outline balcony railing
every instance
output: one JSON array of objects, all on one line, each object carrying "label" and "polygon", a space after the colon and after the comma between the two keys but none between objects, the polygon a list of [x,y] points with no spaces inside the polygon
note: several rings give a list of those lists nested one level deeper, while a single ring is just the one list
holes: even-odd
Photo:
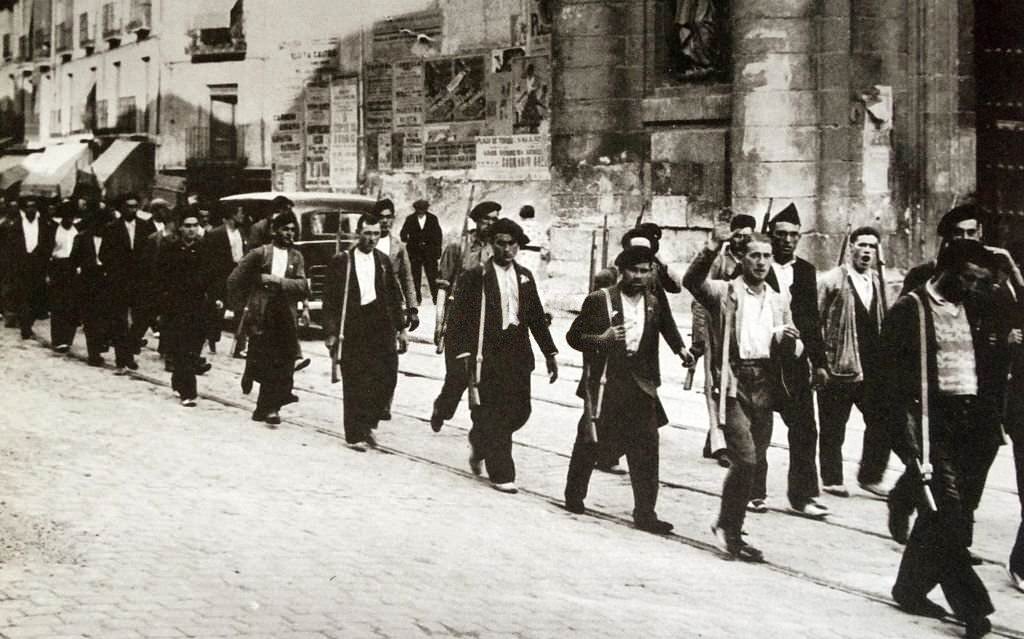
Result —
[{"label": "balcony railing", "polygon": [[26,61],[31,59],[30,38],[26,35],[20,35],[18,38],[18,46],[17,59],[20,61]]},{"label": "balcony railing", "polygon": [[226,126],[213,128],[207,127],[193,127],[188,129],[186,133],[186,166],[206,166],[213,165],[236,166],[245,166],[247,162],[247,157],[245,153],[245,143],[249,125],[232,126]]},{"label": "balcony railing", "polygon": [[56,30],[56,47],[55,51],[60,54],[63,53],[70,53],[73,49],[73,28],[70,20],[57,25]]},{"label": "balcony railing", "polygon": [[228,61],[245,59],[247,46],[241,22],[230,27],[193,29],[188,32],[191,42],[187,50],[193,62]]},{"label": "balcony railing", "polygon": [[122,33],[122,26],[120,18],[116,12],[116,7],[114,3],[107,3],[103,5],[102,22],[102,34],[104,40],[115,40],[119,41]]},{"label": "balcony railing", "polygon": [[151,28],[152,5],[151,0],[132,0],[130,10],[130,18],[126,27],[128,31],[136,32],[143,31],[148,32]]}]

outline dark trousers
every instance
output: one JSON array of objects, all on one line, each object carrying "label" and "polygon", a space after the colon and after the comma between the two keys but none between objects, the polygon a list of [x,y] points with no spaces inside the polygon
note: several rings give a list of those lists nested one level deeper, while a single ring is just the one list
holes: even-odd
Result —
[{"label": "dark trousers", "polygon": [[398,357],[395,345],[396,338],[387,315],[387,309],[379,299],[369,305],[349,308],[346,320],[344,345],[342,353],[341,370],[343,390],[343,422],[346,441],[353,444],[368,440],[372,429],[376,429],[382,413],[386,410],[397,381]]},{"label": "dark trousers", "polygon": [[[630,478],[634,499],[634,520],[638,522],[657,520],[656,507],[659,485],[659,439],[656,407],[652,405],[657,400],[643,393],[638,387],[631,394],[637,409],[636,413],[629,414],[630,419],[613,422],[608,418],[609,429],[620,431],[618,435],[603,439],[599,433],[598,442],[588,441],[586,419],[581,417],[569,465],[564,495],[567,503],[583,501],[587,496],[590,479],[596,462],[603,454],[626,455],[629,466]],[[604,452],[610,448],[615,449],[610,453]]]},{"label": "dark trousers", "polygon": [[[966,621],[989,615],[994,609],[986,589],[971,564],[968,548],[971,541],[973,510],[968,503],[965,460],[972,455],[966,445],[974,436],[970,403],[956,398],[937,401],[931,416],[931,431],[946,433],[945,441],[934,444],[931,457],[934,468],[930,486],[938,508],[937,513],[921,506],[902,559],[893,594],[898,600],[913,600],[925,596],[938,584],[957,617]],[[900,490],[908,493],[912,503],[921,505],[923,492],[920,481],[915,474],[902,477]]]},{"label": "dark trousers", "polygon": [[[182,399],[196,399],[197,393],[196,374],[200,364],[200,358],[204,337],[201,314],[193,313],[188,317],[171,315],[165,318],[166,330],[162,331],[161,337],[168,340],[170,361],[174,364],[171,380],[172,390],[177,391]],[[165,337],[164,333],[171,333]]]},{"label": "dark trousers", "polygon": [[530,347],[528,334],[524,327],[516,326],[504,331],[501,337],[494,340],[493,347],[488,349],[486,345],[481,380],[477,387],[481,404],[471,410],[472,427],[468,436],[476,458],[484,460],[489,478],[495,483],[515,482],[516,474],[512,451],[512,434],[526,424],[531,412],[530,393],[530,370],[524,358]]},{"label": "dark trousers", "polygon": [[1014,546],[1009,559],[1009,567],[1016,575],[1024,575],[1024,433],[1015,433],[1012,437],[1012,442],[1016,473],[1018,495],[1021,503],[1021,521]]},{"label": "dark trousers", "polygon": [[71,345],[74,340],[78,324],[74,298],[73,282],[75,273],[69,259],[54,259],[49,266],[49,277],[48,296],[50,308],[51,322],[50,327],[52,346]]},{"label": "dark trousers", "polygon": [[450,344],[448,336],[446,334],[444,355],[445,363],[445,376],[442,388],[433,405],[433,415],[438,417],[445,421],[452,419],[468,385],[468,374],[466,361],[456,359],[456,354]]},{"label": "dark trousers", "polygon": [[269,414],[278,412],[282,407],[295,401],[292,391],[292,379],[281,379],[265,382],[261,382],[257,399],[256,410],[256,414],[265,416]]},{"label": "dark trousers", "polygon": [[13,301],[15,314],[17,318],[21,336],[26,338],[31,336],[34,323],[38,317],[46,313],[47,299],[47,290],[45,276],[45,270],[32,267],[29,271],[20,275],[17,284],[17,293]]},{"label": "dark trousers", "polygon": [[83,319],[83,331],[85,335],[88,357],[93,360],[99,359],[108,348],[109,344],[109,333],[108,329],[109,323],[108,319],[93,309],[86,313]]},{"label": "dark trousers", "polygon": [[416,290],[416,294],[418,303],[422,303],[421,291],[422,277],[422,273],[425,269],[432,299],[436,305],[438,287],[436,282],[438,277],[438,260],[423,256],[413,252],[409,252],[409,256],[412,273]]},{"label": "dark trousers", "polygon": [[[788,429],[789,458],[788,487],[787,496],[793,506],[800,507],[819,495],[817,463],[817,426],[815,421],[813,395],[812,389],[808,386],[798,391],[793,399],[784,403],[779,412]],[[765,498],[766,492],[767,461],[758,465],[752,498]]]},{"label": "dark trousers", "polygon": [[818,392],[818,401],[820,432],[819,454],[822,483],[826,485],[844,485],[842,449],[844,443],[847,423],[853,406],[857,407],[864,417],[865,428],[858,482],[873,485],[881,480],[888,462],[889,449],[884,422],[879,421],[874,402],[865,394],[865,389],[871,387],[862,382],[854,383],[832,383]]},{"label": "dark trousers", "polygon": [[769,369],[767,360],[754,362],[737,362],[732,365],[733,373],[736,379],[736,396],[726,400],[726,421],[724,432],[730,464],[723,486],[720,511],[717,525],[728,533],[738,535],[742,529],[746,513],[746,506],[749,500],[757,497],[756,481],[762,477],[760,470],[767,467],[766,456],[771,437],[772,421]]}]

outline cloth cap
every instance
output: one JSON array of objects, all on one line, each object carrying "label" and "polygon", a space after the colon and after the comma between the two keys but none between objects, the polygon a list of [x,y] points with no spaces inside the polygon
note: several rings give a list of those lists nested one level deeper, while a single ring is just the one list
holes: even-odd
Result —
[{"label": "cloth cap", "polygon": [[413,206],[414,210],[419,211],[425,211],[429,210],[429,206],[430,206],[428,201],[424,199],[419,199],[414,202],[412,206]]},{"label": "cloth cap", "polygon": [[170,208],[170,204],[167,200],[160,198],[155,198],[150,201],[149,208],[151,209],[161,207],[166,208]]},{"label": "cloth cap", "polygon": [[965,204],[956,207],[947,212],[940,220],[937,231],[939,236],[944,238],[951,234],[954,227],[959,223],[968,220],[976,220],[984,226],[985,216],[984,210],[974,204]]},{"label": "cloth cap", "polygon": [[477,221],[483,218],[491,217],[492,218],[497,218],[497,214],[501,209],[502,207],[499,203],[491,201],[484,201],[474,206],[469,215],[470,219]]},{"label": "cloth cap", "polygon": [[745,214],[738,214],[733,217],[730,222],[730,230],[734,231],[739,229],[743,229],[747,228],[756,229],[756,221],[753,216]]},{"label": "cloth cap", "polygon": [[799,226],[801,223],[798,211],[794,203],[790,203],[781,211],[768,221],[768,227],[772,227],[777,223],[782,222],[794,224]]},{"label": "cloth cap", "polygon": [[[376,202],[372,210],[373,213],[380,217],[393,217],[395,214],[395,210],[393,201],[387,197]],[[384,212],[388,210],[388,214]]]},{"label": "cloth cap", "polygon": [[646,222],[639,224],[636,228],[641,234],[650,238],[653,240],[658,241],[662,238],[662,229],[657,224],[650,222]]},{"label": "cloth cap", "polygon": [[298,221],[295,215],[291,212],[287,212],[276,215],[272,218],[270,223],[272,230],[276,230],[290,223],[292,223],[298,226]]},{"label": "cloth cap", "polygon": [[659,251],[660,245],[658,238],[654,237],[650,234],[644,232],[644,229],[639,227],[628,230],[623,236],[621,242],[622,248],[627,248],[631,246],[640,246],[650,249],[654,255]]},{"label": "cloth cap", "polygon": [[651,248],[644,246],[633,245],[626,248],[615,258],[615,266],[621,270],[627,268],[629,268],[641,263],[654,263],[655,255]]},{"label": "cloth cap", "polygon": [[491,238],[495,237],[499,234],[509,234],[517,244],[521,247],[529,244],[530,238],[526,235],[521,226],[512,220],[507,218],[501,218],[492,225],[489,230]]},{"label": "cloth cap", "polygon": [[278,211],[288,208],[293,206],[293,202],[288,198],[282,195],[280,195],[275,197],[272,201],[273,210]]}]

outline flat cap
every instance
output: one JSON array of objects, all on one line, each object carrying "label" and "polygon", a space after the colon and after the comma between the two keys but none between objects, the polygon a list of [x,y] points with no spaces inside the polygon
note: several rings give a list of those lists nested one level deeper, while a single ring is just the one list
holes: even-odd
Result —
[{"label": "flat cap", "polygon": [[956,207],[944,214],[939,223],[937,229],[939,237],[947,238],[957,224],[967,220],[977,220],[980,224],[984,225],[986,217],[985,210],[974,204],[965,204]]},{"label": "flat cap", "polygon": [[497,214],[501,209],[502,207],[499,203],[491,201],[483,201],[473,207],[469,215],[470,219],[477,221],[483,218],[491,217],[492,218],[497,218]]},{"label": "flat cap", "polygon": [[649,263],[653,262],[655,258],[654,253],[649,247],[633,245],[626,248],[615,258],[615,266],[621,270],[627,268],[629,268],[641,263]]},{"label": "flat cap", "polygon": [[429,210],[430,205],[428,201],[424,199],[418,199],[412,205],[414,210],[419,211],[424,211]]},{"label": "flat cap", "polygon": [[501,218],[492,225],[489,230],[491,238],[493,238],[500,234],[509,234],[520,247],[529,245],[530,239],[525,233],[520,225],[508,218]]}]

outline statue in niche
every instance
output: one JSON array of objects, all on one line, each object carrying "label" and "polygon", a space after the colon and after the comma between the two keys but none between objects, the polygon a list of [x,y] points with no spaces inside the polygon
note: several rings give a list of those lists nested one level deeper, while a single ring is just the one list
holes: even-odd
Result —
[{"label": "statue in niche", "polygon": [[721,33],[719,9],[716,5],[723,0],[675,0],[676,7],[674,25],[678,39],[675,43],[675,61],[674,70],[681,79],[692,80],[702,79],[712,76],[718,71],[721,55]]}]

